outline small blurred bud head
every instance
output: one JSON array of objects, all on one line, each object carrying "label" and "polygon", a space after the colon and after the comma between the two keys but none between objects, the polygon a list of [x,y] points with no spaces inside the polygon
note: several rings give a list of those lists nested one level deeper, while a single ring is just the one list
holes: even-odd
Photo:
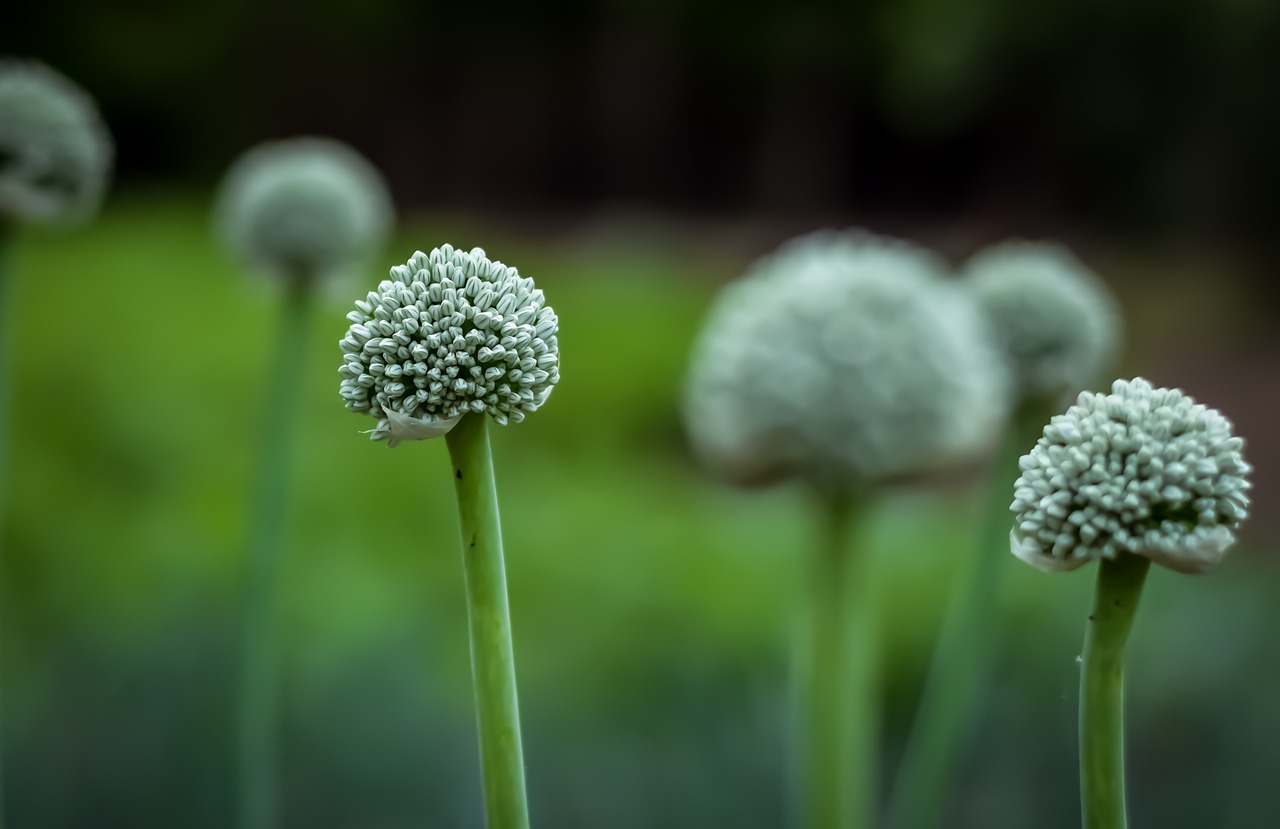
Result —
[{"label": "small blurred bud head", "polygon": [[1065,249],[1049,243],[1007,242],[978,253],[965,267],[965,275],[976,294],[1007,359],[1015,385],[1013,390],[1020,398],[1045,397],[1064,402],[1074,394],[1099,382],[1116,357],[1120,339],[1121,318],[1117,303],[1105,284]]},{"label": "small blurred bud head", "polygon": [[96,213],[106,188],[113,155],[111,138],[91,98],[70,80],[41,63],[0,59],[0,216],[39,222],[75,222],[87,220]]},{"label": "small blurred bud head", "polygon": [[721,291],[694,349],[684,395],[685,424],[695,451],[712,471],[737,483],[759,483],[795,474],[835,488],[932,471],[972,455],[992,439],[1006,412],[1005,371],[973,299],[946,278],[943,264],[928,252],[911,245],[858,232],[823,232],[796,239],[754,264],[744,277]]},{"label": "small blurred bud head", "polygon": [[263,144],[248,151],[231,166],[221,186],[216,207],[217,230],[229,250],[248,267],[282,278],[323,279],[360,267],[384,242],[395,216],[385,181],[375,168],[359,154],[340,142],[318,138],[299,138]]}]

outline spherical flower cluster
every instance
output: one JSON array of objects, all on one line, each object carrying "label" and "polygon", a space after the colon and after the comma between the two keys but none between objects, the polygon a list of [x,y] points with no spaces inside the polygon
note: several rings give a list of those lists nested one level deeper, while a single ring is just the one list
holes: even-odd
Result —
[{"label": "spherical flower cluster", "polygon": [[221,185],[216,212],[219,233],[230,250],[247,265],[278,277],[318,279],[354,266],[382,244],[394,218],[391,200],[381,175],[366,159],[344,144],[323,138],[299,138],[263,144],[250,150],[234,163]]},{"label": "spherical flower cluster", "polygon": [[446,245],[426,254],[418,251],[405,265],[393,267],[389,276],[347,315],[352,324],[340,343],[343,353],[341,394],[349,411],[372,414],[378,421],[370,436],[394,446],[399,440],[424,439],[444,434],[466,413],[488,413],[498,423],[518,422],[545,402],[559,378],[558,319],[533,280],[521,277],[516,269],[488,259],[480,247],[465,253]]},{"label": "spherical flower cluster", "polygon": [[105,191],[113,154],[111,139],[91,98],[70,80],[41,63],[0,60],[0,214],[36,221],[76,221],[88,218],[97,210]]},{"label": "spherical flower cluster", "polygon": [[1083,393],[1065,414],[1054,417],[1031,452],[1023,457],[1011,509],[1016,515],[1011,538],[1012,552],[1029,563],[1048,571],[1072,570],[1094,559],[1135,553],[1180,572],[1200,572],[1217,563],[1235,540],[1234,531],[1248,514],[1249,466],[1242,457],[1243,439],[1231,435],[1231,423],[1217,411],[1198,404],[1178,389],[1156,389],[1144,379],[1114,382],[1111,394]]},{"label": "spherical flower cluster", "polygon": [[981,448],[992,436],[1004,413],[1005,377],[980,315],[968,295],[944,278],[944,265],[930,254],[914,246],[857,232],[825,232],[799,238],[756,263],[742,279],[723,290],[694,349],[685,392],[684,419],[695,451],[716,473],[740,483],[760,483],[792,474],[837,487],[935,469]]},{"label": "spherical flower cluster", "polygon": [[990,320],[1009,363],[1017,394],[1023,397],[1050,396],[1064,399],[1097,382],[1114,357],[1119,345],[1121,321],[1118,305],[1104,283],[1064,248],[1046,243],[1007,242],[978,253],[965,267],[966,276]]}]

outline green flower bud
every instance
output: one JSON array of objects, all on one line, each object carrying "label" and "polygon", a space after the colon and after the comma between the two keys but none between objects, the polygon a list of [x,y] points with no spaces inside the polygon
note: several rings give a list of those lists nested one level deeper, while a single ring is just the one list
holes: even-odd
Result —
[{"label": "green flower bud", "polygon": [[558,318],[532,279],[521,277],[516,269],[488,259],[480,247],[465,253],[446,245],[427,254],[417,251],[407,264],[392,268],[389,276],[347,315],[352,324],[340,344],[343,354],[341,394],[349,411],[373,414],[378,424],[370,433],[373,440],[387,440],[390,447],[402,440],[425,439],[445,434],[467,413],[487,413],[500,425],[519,421],[544,403],[559,379]]},{"label": "green flower bud", "polygon": [[86,220],[97,211],[106,188],[113,152],[110,136],[91,98],[71,81],[42,63],[5,60],[0,61],[0,214],[40,222],[58,221],[71,222]]},{"label": "green flower bud", "polygon": [[318,138],[299,138],[262,144],[248,151],[232,165],[221,186],[216,209],[216,221],[221,238],[234,255],[248,266],[279,277],[319,279],[353,269],[382,245],[395,216],[385,183],[376,169],[358,153],[340,142]]},{"label": "green flower bud", "polygon": [[1220,413],[1197,403],[1178,389],[1155,389],[1147,380],[1116,380],[1110,394],[1083,393],[1065,413],[1054,417],[1033,449],[1020,460],[1022,473],[1015,485],[1012,552],[1028,563],[1047,571],[1073,570],[1097,558],[1112,558],[1127,553],[1146,556],[1156,563],[1181,572],[1200,572],[1218,563],[1235,540],[1235,531],[1248,514],[1251,466],[1242,459],[1243,439],[1233,436],[1231,423]]}]

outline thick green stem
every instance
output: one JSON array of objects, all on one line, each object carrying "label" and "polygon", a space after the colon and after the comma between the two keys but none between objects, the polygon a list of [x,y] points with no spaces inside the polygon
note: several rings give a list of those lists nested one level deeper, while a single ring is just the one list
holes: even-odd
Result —
[{"label": "thick green stem", "polygon": [[[9,225],[0,219],[0,599],[8,583],[4,576],[8,568],[4,545],[10,434],[10,400],[13,368],[10,350],[13,333],[13,321],[9,306],[14,287],[9,276],[9,244],[11,236]],[[5,673],[0,669],[0,829],[5,825],[5,815],[3,746],[4,724],[3,687],[2,680]],[[0,620],[0,642],[7,628]],[[4,604],[0,600],[0,619],[2,619]],[[0,648],[0,664],[2,664],[3,648]]]},{"label": "thick green stem", "polygon": [[951,590],[949,602],[910,735],[893,790],[887,825],[892,829],[929,829],[939,825],[963,750],[973,732],[973,716],[997,635],[993,621],[1002,567],[1014,560],[1009,554],[1009,534],[1012,518],[1009,507],[1013,484],[1019,475],[1018,460],[1034,443],[1055,407],[1035,400],[1019,407],[1006,430],[999,456],[991,472],[977,536],[978,543]]},{"label": "thick green stem", "polygon": [[498,504],[485,414],[467,414],[445,437],[451,457],[460,520],[467,599],[473,681],[477,714],[486,817],[488,829],[527,829],[529,822],[525,788],[514,661]]},{"label": "thick green stem", "polygon": [[1092,613],[1089,617],[1082,659],[1079,726],[1082,823],[1084,829],[1125,829],[1126,819],[1124,767],[1123,688],[1123,667],[1125,648],[1150,562],[1146,557],[1122,553],[1117,558],[1100,560]]},{"label": "thick green stem", "polygon": [[800,670],[801,684],[801,825],[816,829],[865,829],[873,824],[875,789],[874,611],[864,571],[870,570],[868,561],[857,569],[848,549],[849,533],[859,519],[851,499],[842,497],[825,500],[823,537],[809,560]]},{"label": "thick green stem", "polygon": [[309,302],[309,281],[297,277],[289,283],[273,352],[264,409],[265,418],[258,457],[258,479],[251,506],[252,520],[247,549],[245,589],[241,635],[236,737],[239,826],[243,829],[270,829],[278,823],[278,586],[284,516],[292,442],[306,350],[305,333]]}]

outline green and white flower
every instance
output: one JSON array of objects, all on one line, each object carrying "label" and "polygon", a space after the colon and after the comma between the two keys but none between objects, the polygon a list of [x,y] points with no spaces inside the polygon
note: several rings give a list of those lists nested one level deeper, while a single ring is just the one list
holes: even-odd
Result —
[{"label": "green and white flower", "polygon": [[796,239],[754,264],[743,278],[723,289],[695,347],[684,396],[685,423],[695,449],[708,466],[730,479],[753,483],[791,474],[837,484],[880,480],[939,467],[975,451],[992,438],[1005,413],[1005,377],[980,313],[966,293],[945,278],[944,263],[919,247],[858,232],[822,232]]},{"label": "green and white flower", "polygon": [[262,144],[248,151],[232,165],[221,186],[216,207],[217,230],[228,248],[249,267],[283,278],[322,279],[357,267],[383,244],[395,214],[385,182],[379,172],[357,152],[342,143],[322,138],[298,138]]},{"label": "green and white flower", "polygon": [[1116,356],[1120,340],[1121,318],[1116,300],[1102,281],[1064,248],[1051,244],[1016,241],[996,245],[977,254],[965,267],[965,274],[992,326],[1006,357],[1020,398],[1051,396],[1055,401],[1096,384]]},{"label": "green and white flower", "polygon": [[23,220],[75,222],[87,219],[97,211],[105,191],[113,157],[112,140],[91,98],[73,82],[42,63],[7,59],[0,62],[0,214]]},{"label": "green and white flower", "polygon": [[519,421],[544,403],[559,379],[558,319],[531,278],[521,277],[516,269],[488,259],[481,248],[465,252],[446,245],[426,254],[418,251],[406,264],[392,268],[389,276],[347,315],[352,325],[340,343],[344,356],[341,393],[349,410],[373,415],[378,421],[370,436],[393,446],[401,440],[427,439],[446,433],[468,412],[487,413],[500,425]]},{"label": "green and white flower", "polygon": [[1154,388],[1147,380],[1116,380],[1110,394],[1084,392],[1064,414],[1054,417],[1033,449],[1020,460],[1022,474],[1015,486],[1012,552],[1025,561],[1047,571],[1073,570],[1095,559],[1113,559],[1126,553],[1137,554],[1178,572],[1200,572],[1216,564],[1235,540],[1235,531],[1248,514],[1251,466],[1243,459],[1243,439],[1233,435],[1231,422],[1217,411],[1198,404],[1180,390]]}]

